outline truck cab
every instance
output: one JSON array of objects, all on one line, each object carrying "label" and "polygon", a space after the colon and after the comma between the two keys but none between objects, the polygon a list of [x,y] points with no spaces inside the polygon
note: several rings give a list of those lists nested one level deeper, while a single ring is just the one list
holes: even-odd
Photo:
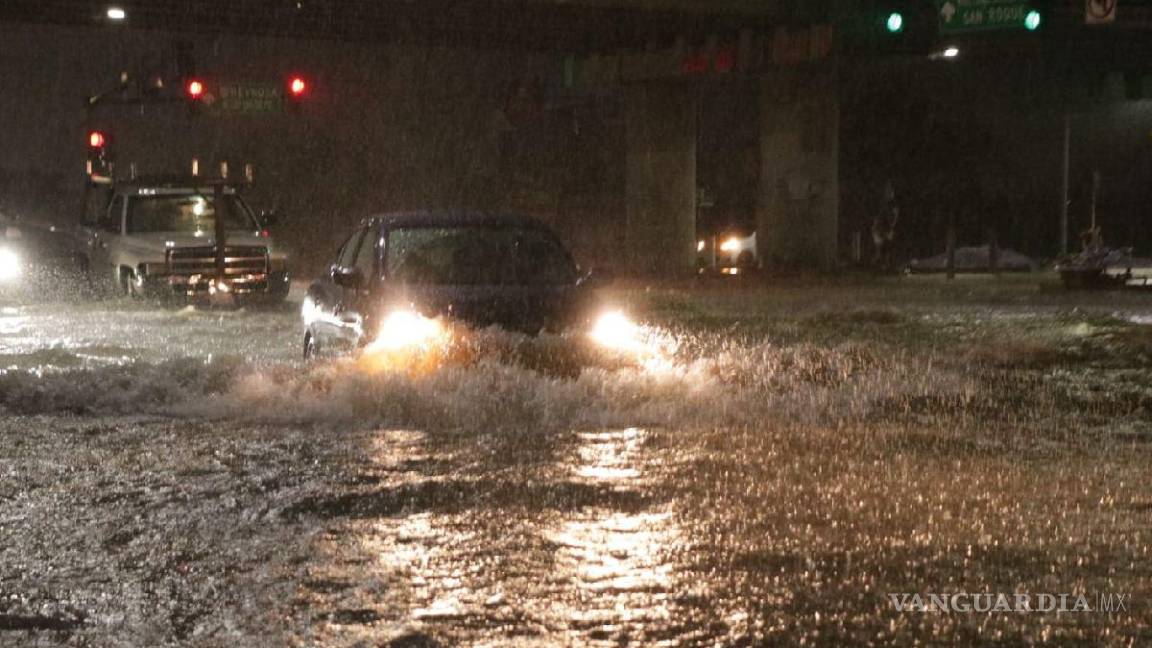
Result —
[{"label": "truck cab", "polygon": [[93,283],[132,297],[195,299],[226,293],[243,302],[280,302],[287,296],[290,279],[286,254],[276,244],[266,223],[256,216],[240,194],[239,185],[195,176],[144,178],[120,181],[92,176],[85,211],[80,224],[81,264]]}]

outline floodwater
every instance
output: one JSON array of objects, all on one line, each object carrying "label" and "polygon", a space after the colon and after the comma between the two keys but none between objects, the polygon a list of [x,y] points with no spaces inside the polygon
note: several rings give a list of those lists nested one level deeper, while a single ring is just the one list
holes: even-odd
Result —
[{"label": "floodwater", "polygon": [[[645,322],[641,348],[628,357],[591,351],[580,334],[532,339],[495,331],[467,332],[468,354],[416,370],[353,359],[301,364],[297,311],[172,309],[123,301],[60,303],[4,296],[0,319],[0,645],[397,646],[1033,644],[1140,645],[1152,644],[1152,492],[1146,484],[1152,459],[1152,295],[1062,293],[1039,277],[944,281],[931,278],[869,284],[747,289],[620,291],[612,297]],[[920,612],[894,610],[889,593],[1127,594],[1125,610],[1070,613]]]}]

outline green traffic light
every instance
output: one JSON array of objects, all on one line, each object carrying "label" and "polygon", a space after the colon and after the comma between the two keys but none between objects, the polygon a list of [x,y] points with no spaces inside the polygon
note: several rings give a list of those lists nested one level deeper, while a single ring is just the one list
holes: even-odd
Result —
[{"label": "green traffic light", "polygon": [[886,26],[887,30],[891,33],[898,33],[902,31],[904,26],[904,20],[902,14],[894,12],[887,17]]},{"label": "green traffic light", "polygon": [[1025,28],[1030,31],[1036,31],[1041,25],[1042,21],[1042,17],[1039,11],[1032,10],[1027,13],[1024,22]]}]

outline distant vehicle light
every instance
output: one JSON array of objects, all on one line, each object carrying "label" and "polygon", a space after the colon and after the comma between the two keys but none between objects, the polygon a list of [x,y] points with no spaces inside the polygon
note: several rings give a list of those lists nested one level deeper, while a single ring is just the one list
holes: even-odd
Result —
[{"label": "distant vehicle light", "polygon": [[308,85],[305,79],[299,76],[294,76],[289,80],[288,87],[289,93],[295,98],[300,98],[304,96],[308,89]]},{"label": "distant vehicle light", "polygon": [[0,282],[8,282],[17,279],[21,276],[22,272],[21,262],[18,254],[16,254],[12,249],[0,249]]},{"label": "distant vehicle light", "polygon": [[739,238],[731,237],[723,242],[720,247],[721,251],[726,252],[735,252],[739,250],[741,243]]},{"label": "distant vehicle light", "polygon": [[948,58],[955,58],[959,56],[960,52],[959,47],[951,46],[944,49],[942,53],[943,57]]},{"label": "distant vehicle light", "polygon": [[185,87],[187,96],[192,99],[200,99],[204,94],[205,90],[205,86],[203,82],[197,79],[192,79],[187,82]]},{"label": "distant vehicle light", "polygon": [[125,20],[127,15],[125,10],[120,7],[113,6],[106,9],[106,16],[109,20],[118,22]]},{"label": "distant vehicle light", "polygon": [[704,251],[705,247],[706,247],[706,243],[704,240],[700,240],[697,244],[697,251],[700,252]]},{"label": "distant vehicle light", "polygon": [[90,148],[97,149],[103,148],[106,143],[106,139],[103,133],[99,131],[91,131],[88,136],[88,143]]}]

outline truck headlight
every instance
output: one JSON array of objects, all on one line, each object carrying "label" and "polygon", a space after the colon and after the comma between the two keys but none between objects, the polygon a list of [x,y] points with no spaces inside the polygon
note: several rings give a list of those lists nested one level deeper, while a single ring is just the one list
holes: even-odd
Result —
[{"label": "truck headlight", "polygon": [[0,280],[5,282],[14,280],[20,277],[22,273],[22,267],[19,255],[15,251],[5,248],[0,250]]}]

